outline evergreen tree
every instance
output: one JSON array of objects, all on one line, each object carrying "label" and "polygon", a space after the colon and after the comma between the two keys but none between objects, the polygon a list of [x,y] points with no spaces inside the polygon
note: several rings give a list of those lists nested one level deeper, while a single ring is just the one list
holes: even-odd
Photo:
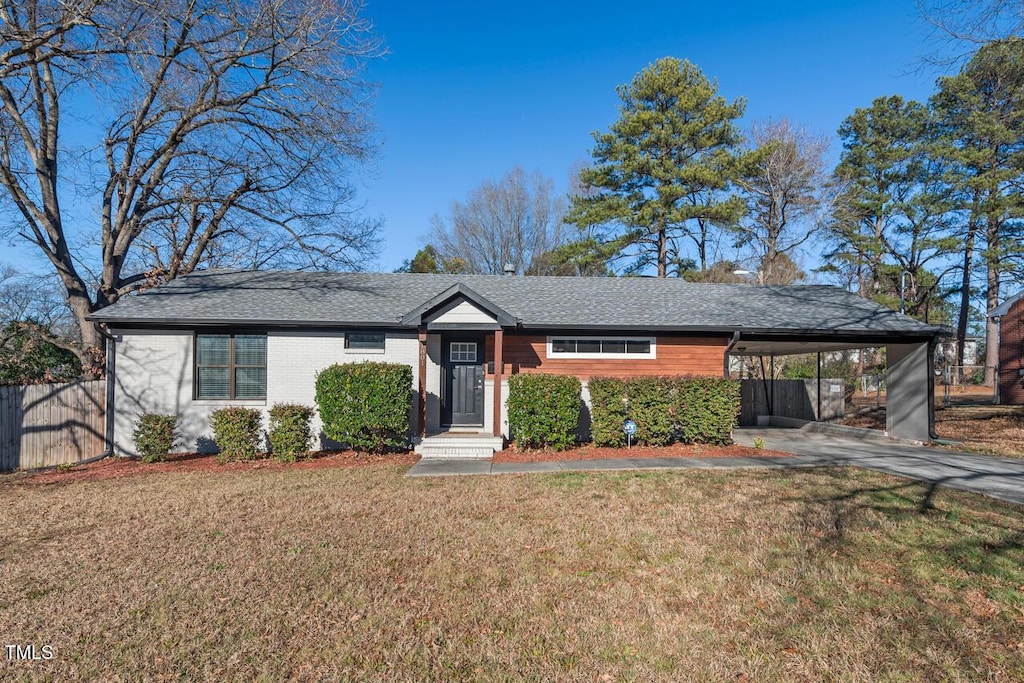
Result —
[{"label": "evergreen tree", "polygon": [[628,270],[638,270],[654,262],[659,277],[667,277],[671,261],[682,262],[682,254],[669,254],[678,237],[694,244],[701,271],[707,269],[709,237],[715,226],[735,223],[744,210],[739,198],[727,194],[739,166],[734,152],[741,139],[735,123],[742,115],[746,104],[741,98],[729,103],[718,92],[718,86],[690,62],[664,57],[640,72],[631,83],[616,89],[622,101],[619,118],[606,133],[594,133],[593,166],[581,171],[581,182],[595,192],[575,196],[566,221],[577,226],[614,225],[617,231],[609,241],[614,253],[636,256],[636,261]]},{"label": "evergreen tree", "polygon": [[458,258],[445,258],[438,254],[433,245],[428,244],[418,250],[412,259],[404,261],[403,265],[394,272],[409,273],[457,274],[468,272],[465,262]]},{"label": "evergreen tree", "polygon": [[[933,98],[933,104],[940,119],[945,142],[940,152],[955,171],[957,185],[965,200],[961,243],[963,247],[961,304],[957,328],[958,359],[961,363],[967,327],[974,259],[979,256],[984,269],[986,310],[990,310],[1000,303],[1001,280],[1022,257],[1022,219],[1024,199],[1021,190],[1024,179],[1024,39],[1011,38],[982,46],[957,75],[939,79],[939,90]],[[986,321],[986,383],[992,381],[993,368],[998,364],[997,328],[992,320]]]},{"label": "evergreen tree", "polygon": [[825,270],[845,271],[857,285],[861,295],[898,308],[902,283],[909,285],[903,292],[908,314],[923,318],[941,305],[940,281],[951,255],[961,244],[951,231],[951,212],[955,206],[954,188],[950,183],[949,166],[937,156],[937,130],[930,108],[915,101],[905,101],[899,96],[877,98],[869,108],[856,110],[839,129],[845,147],[835,172],[836,182],[842,190],[834,208],[829,230],[833,249],[826,256],[830,263]]}]

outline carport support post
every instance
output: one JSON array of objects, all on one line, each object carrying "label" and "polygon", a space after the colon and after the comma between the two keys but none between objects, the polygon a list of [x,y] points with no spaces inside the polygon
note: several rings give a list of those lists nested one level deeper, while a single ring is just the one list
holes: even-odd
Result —
[{"label": "carport support post", "polygon": [[890,436],[923,441],[931,440],[931,427],[933,420],[933,407],[930,400],[930,384],[933,380],[929,359],[929,342],[887,345],[887,356],[886,379],[887,387],[886,430]]},{"label": "carport support post", "polygon": [[817,354],[817,367],[816,375],[817,387],[816,391],[817,407],[815,418],[816,421],[822,421],[821,404],[822,404],[821,397],[821,354],[820,350]]}]

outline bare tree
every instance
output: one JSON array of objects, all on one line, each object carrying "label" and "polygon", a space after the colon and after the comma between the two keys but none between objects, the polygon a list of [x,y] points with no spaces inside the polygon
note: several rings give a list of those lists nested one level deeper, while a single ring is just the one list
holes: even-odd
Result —
[{"label": "bare tree", "polygon": [[964,61],[983,44],[1024,36],[1024,3],[1019,0],[915,0],[918,12],[923,21],[932,28],[931,43],[941,47],[923,58],[924,65],[945,67]]},{"label": "bare tree", "polygon": [[42,276],[26,274],[9,265],[2,265],[0,269],[0,325],[16,322],[22,323],[29,322],[40,326],[52,331],[57,344],[69,348],[74,346],[74,336],[77,332],[73,319],[64,299],[59,293],[59,284],[55,275]]},{"label": "bare tree", "polygon": [[793,265],[794,252],[813,236],[829,206],[825,157],[829,146],[828,139],[782,120],[754,125],[751,133],[751,141],[755,149],[747,156],[744,171],[736,183],[742,190],[748,213],[735,227],[738,245],[752,248],[760,265],[761,284],[789,284],[801,273]]},{"label": "bare tree", "polygon": [[[345,180],[351,164],[369,152],[369,125],[364,112],[369,89],[357,78],[364,60],[380,52],[358,0],[13,0],[0,0],[0,185],[18,217],[16,232],[45,255],[59,276],[80,331],[79,356],[93,373],[101,335],[85,317],[141,286],[174,278],[207,264],[255,266],[356,267],[372,246],[377,226],[351,212],[352,188]],[[96,121],[76,128],[95,133],[96,139],[74,147],[61,134],[71,110],[91,112]],[[62,209],[73,188],[99,210],[92,221]],[[72,176],[86,180],[71,188]]]},{"label": "bare tree", "polygon": [[554,196],[552,181],[536,172],[528,176],[520,167],[516,167],[497,182],[486,181],[471,192],[465,202],[453,201],[447,220],[435,214],[432,242],[444,259],[460,259],[465,265],[467,272],[485,274],[501,274],[505,265],[510,263],[520,274],[546,274],[549,265],[547,255],[562,243],[561,224],[564,209],[563,202]]}]

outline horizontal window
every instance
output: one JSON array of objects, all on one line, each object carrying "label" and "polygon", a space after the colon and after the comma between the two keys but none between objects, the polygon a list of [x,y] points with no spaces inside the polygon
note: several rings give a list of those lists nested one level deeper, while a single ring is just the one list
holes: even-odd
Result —
[{"label": "horizontal window", "polygon": [[556,337],[548,337],[547,352],[548,358],[591,358],[595,359],[606,358],[656,358],[656,342],[654,338],[634,337]]},{"label": "horizontal window", "polygon": [[195,339],[195,399],[264,399],[266,395],[266,334],[196,334]]},{"label": "horizontal window", "polygon": [[385,333],[381,332],[350,332],[345,334],[345,348],[349,350],[368,351],[385,351]]}]

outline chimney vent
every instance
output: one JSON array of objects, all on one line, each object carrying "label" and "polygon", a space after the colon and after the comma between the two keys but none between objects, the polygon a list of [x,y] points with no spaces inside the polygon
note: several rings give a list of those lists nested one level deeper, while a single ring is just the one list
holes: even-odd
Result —
[{"label": "chimney vent", "polygon": [[505,263],[503,269],[504,275],[515,275],[516,271],[515,266],[511,263]]}]

